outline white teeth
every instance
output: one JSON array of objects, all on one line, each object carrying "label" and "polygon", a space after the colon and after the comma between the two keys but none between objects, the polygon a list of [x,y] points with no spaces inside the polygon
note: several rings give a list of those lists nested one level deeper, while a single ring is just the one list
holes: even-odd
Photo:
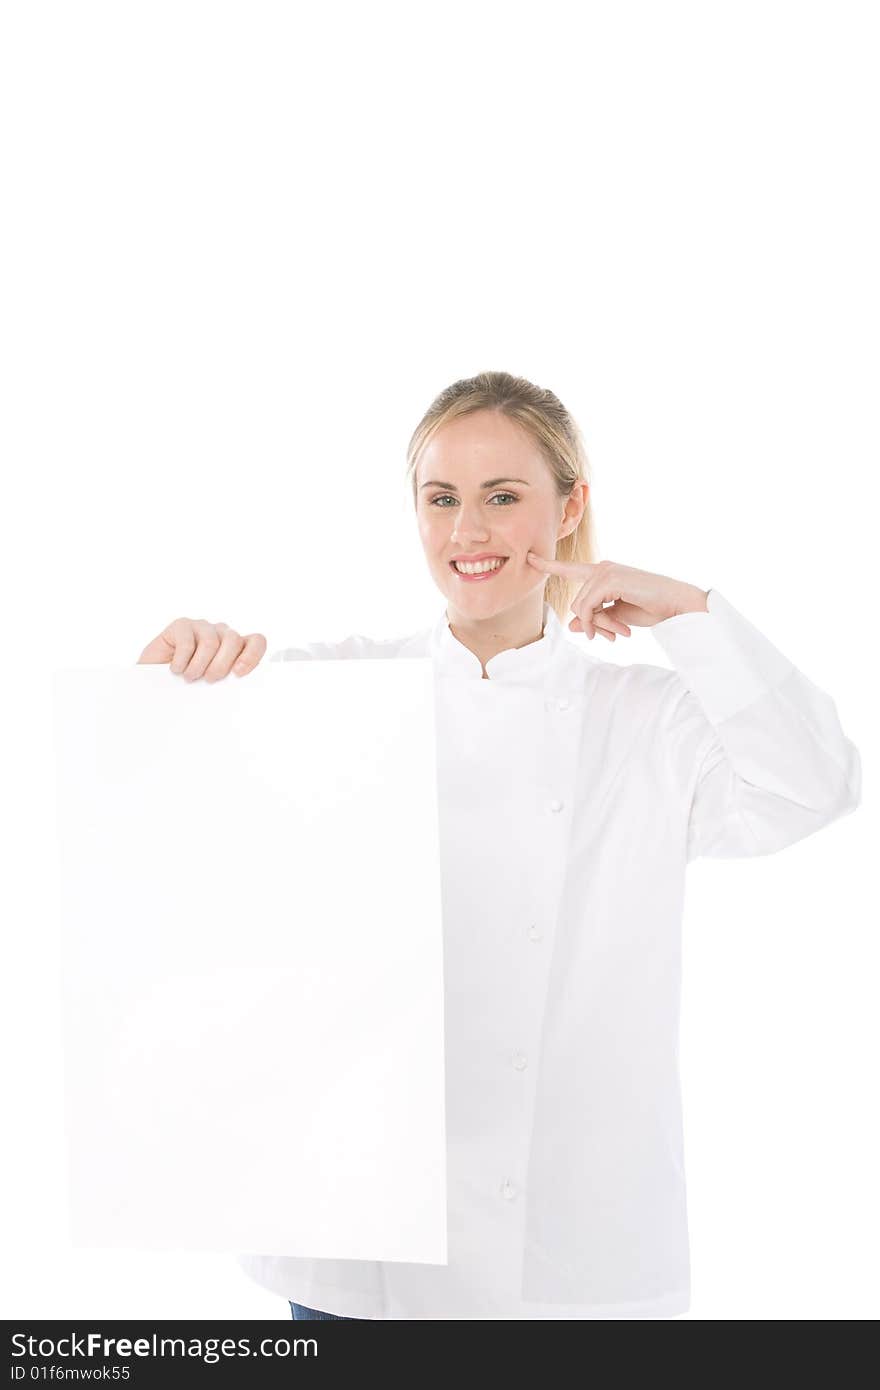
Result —
[{"label": "white teeth", "polygon": [[462,562],[454,561],[453,565],[459,572],[467,574],[474,574],[486,572],[498,568],[504,563],[504,559],[498,559],[469,564]]}]

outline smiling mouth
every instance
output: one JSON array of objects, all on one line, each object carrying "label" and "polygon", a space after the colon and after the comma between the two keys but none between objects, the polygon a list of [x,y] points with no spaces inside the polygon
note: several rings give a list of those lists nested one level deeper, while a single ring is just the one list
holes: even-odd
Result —
[{"label": "smiling mouth", "polygon": [[478,578],[493,573],[499,572],[509,557],[505,556],[491,557],[500,562],[494,565],[491,569],[470,574],[457,568],[455,560],[449,562],[450,568],[459,576],[469,578]]}]

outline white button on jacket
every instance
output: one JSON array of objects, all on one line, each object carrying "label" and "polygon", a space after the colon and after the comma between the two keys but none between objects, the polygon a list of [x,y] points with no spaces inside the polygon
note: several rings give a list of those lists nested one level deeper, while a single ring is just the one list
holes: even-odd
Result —
[{"label": "white button on jacket", "polygon": [[706,611],[673,616],[649,629],[674,667],[606,662],[569,635],[547,602],[541,640],[490,657],[484,680],[479,659],[452,634],[444,607],[434,626],[403,639],[377,640],[362,636],[277,651],[270,660],[433,656],[435,664],[440,849],[446,1000],[448,1265],[239,1255],[239,1263],[255,1281],[292,1301],[349,1317],[387,1319],[540,1319],[674,1316],[689,1307],[690,1271],[678,1057],[681,923],[687,861],[699,856],[731,857],[772,854],[856,808],[861,796],[861,756],[843,732],[832,701],[713,588]]}]

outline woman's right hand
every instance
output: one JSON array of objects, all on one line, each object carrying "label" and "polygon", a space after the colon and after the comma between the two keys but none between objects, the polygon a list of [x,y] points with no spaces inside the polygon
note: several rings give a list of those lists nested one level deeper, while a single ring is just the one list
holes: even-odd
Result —
[{"label": "woman's right hand", "polygon": [[136,664],[153,664],[170,663],[171,672],[183,675],[185,680],[192,681],[202,677],[212,682],[228,675],[231,669],[238,676],[246,675],[255,668],[266,652],[267,640],[263,634],[256,633],[243,636],[223,623],[212,624],[204,620],[178,618],[172,622],[144,648]]}]

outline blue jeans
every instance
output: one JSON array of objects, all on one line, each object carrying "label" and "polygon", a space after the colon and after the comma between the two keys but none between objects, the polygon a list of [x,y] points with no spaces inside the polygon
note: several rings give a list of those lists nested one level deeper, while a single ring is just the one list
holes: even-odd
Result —
[{"label": "blue jeans", "polygon": [[293,1320],[314,1320],[318,1319],[331,1320],[362,1320],[364,1319],[351,1318],[307,1307],[289,1300]]}]

